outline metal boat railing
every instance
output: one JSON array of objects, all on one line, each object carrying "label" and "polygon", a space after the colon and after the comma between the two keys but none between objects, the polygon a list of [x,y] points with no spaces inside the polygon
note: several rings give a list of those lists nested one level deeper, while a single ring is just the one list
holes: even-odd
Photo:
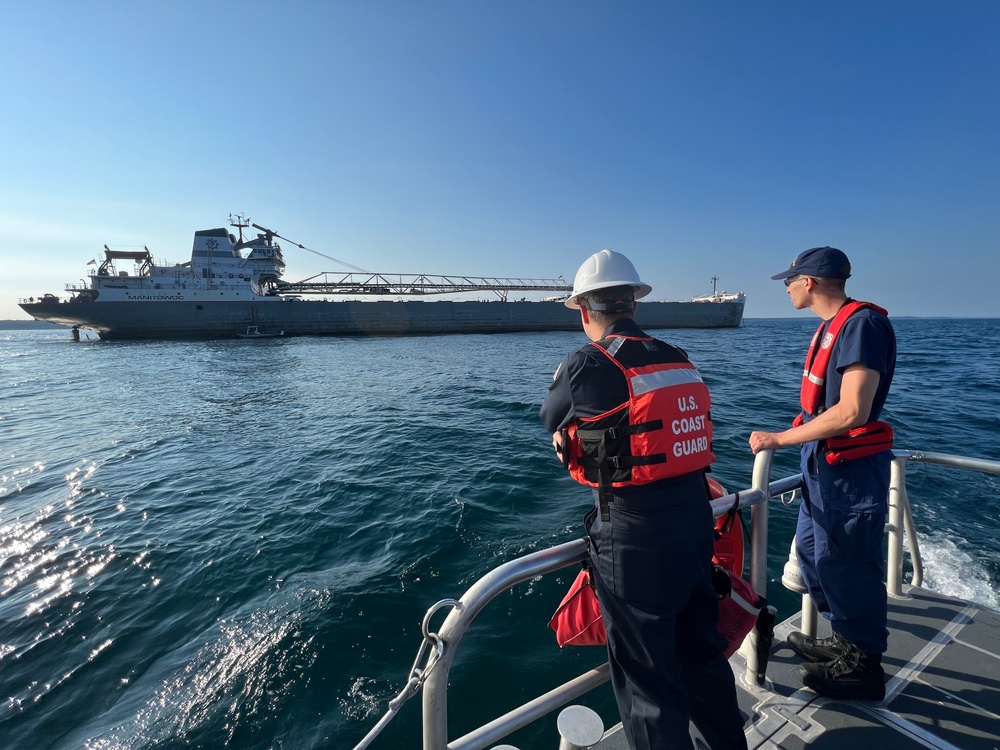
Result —
[{"label": "metal boat railing", "polygon": [[923,568],[906,489],[905,466],[907,462],[921,462],[1000,475],[1000,461],[978,459],[948,454],[914,451],[897,451],[892,466],[889,499],[889,517],[888,522],[889,544],[887,558],[887,588],[891,596],[900,596],[903,575],[902,540],[904,532],[910,547],[913,573],[911,584],[917,586],[922,585]]},{"label": "metal boat railing", "polygon": [[[440,602],[431,612],[446,604],[452,606],[439,631],[431,636],[437,647],[430,655],[424,674],[422,702],[424,750],[483,750],[609,680],[608,663],[590,670],[452,741],[448,741],[448,677],[459,644],[474,620],[490,601],[511,587],[580,562],[587,556],[587,540],[579,539],[515,559],[492,570],[479,580],[457,601]],[[905,533],[913,570],[912,585],[922,583],[922,563],[906,490],[905,463],[909,461],[932,463],[996,474],[1000,474],[1000,462],[942,454],[895,450],[890,479],[887,560],[887,590],[890,596],[902,596],[903,566],[903,537]],[[749,582],[760,595],[766,597],[769,500],[794,491],[802,487],[802,474],[769,482],[773,451],[763,451],[755,457],[750,488],[712,500],[714,516],[718,517],[734,507],[751,508]],[[742,681],[747,686],[755,685],[758,662],[755,629],[751,631],[740,650],[746,661],[746,671]],[[803,594],[802,627],[806,633],[815,633],[816,614],[807,594]]]}]

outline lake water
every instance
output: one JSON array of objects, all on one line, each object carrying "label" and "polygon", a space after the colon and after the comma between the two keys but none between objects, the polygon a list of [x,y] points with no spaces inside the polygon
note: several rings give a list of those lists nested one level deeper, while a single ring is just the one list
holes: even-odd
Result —
[{"label": "lake water", "polygon": [[[561,470],[537,414],[553,371],[565,352],[583,342],[582,334],[550,333],[370,339],[302,338],[192,342],[72,342],[62,329],[0,332],[0,746],[43,748],[351,748],[370,729],[404,685],[421,639],[420,622],[431,603],[459,595],[486,571],[520,554],[580,537],[590,494]],[[896,380],[883,418],[895,425],[898,447],[999,459],[1000,320],[895,320],[900,351]],[[686,349],[712,389],[718,460],[714,476],[732,491],[748,486],[751,457],[746,441],[751,428],[779,429],[794,416],[804,351],[816,321],[806,318],[747,321],[741,329],[658,332],[659,336]],[[478,620],[453,669],[452,734],[457,735],[601,662],[601,649],[558,649],[546,622],[576,571],[568,570],[501,595]],[[996,607],[1000,605],[998,477],[959,476],[941,467],[910,465],[911,497],[925,557],[925,584]],[[773,501],[768,594],[786,617],[798,601],[779,584],[796,511]],[[412,700],[377,741],[374,748],[419,747],[419,699]],[[778,452],[773,476],[798,472],[796,450]],[[609,689],[592,703],[611,725],[615,714]]]}]

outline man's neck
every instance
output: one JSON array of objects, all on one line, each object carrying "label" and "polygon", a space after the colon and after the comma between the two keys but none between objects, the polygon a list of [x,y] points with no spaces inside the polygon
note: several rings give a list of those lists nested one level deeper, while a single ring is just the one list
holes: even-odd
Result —
[{"label": "man's neck", "polygon": [[610,320],[606,319],[600,323],[591,317],[588,324],[584,324],[584,330],[586,334],[591,341],[596,341],[601,340],[609,329],[618,321],[627,318],[633,317],[627,314],[620,314],[612,317]]},{"label": "man's neck", "polygon": [[823,320],[828,320],[834,317],[848,300],[846,294],[838,295],[814,295],[810,309],[815,314]]}]

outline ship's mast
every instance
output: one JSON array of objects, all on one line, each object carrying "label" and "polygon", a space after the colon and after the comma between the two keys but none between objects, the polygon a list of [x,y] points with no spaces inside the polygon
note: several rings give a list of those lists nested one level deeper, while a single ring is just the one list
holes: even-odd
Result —
[{"label": "ship's mast", "polygon": [[246,217],[242,214],[237,214],[234,216],[231,212],[229,218],[231,226],[238,228],[240,246],[244,240],[242,232],[243,228],[247,228],[251,225],[250,221],[250,217]]},{"label": "ship's mast", "polygon": [[711,279],[713,286],[713,297],[717,295],[717,282],[720,278],[716,275],[712,275]]}]

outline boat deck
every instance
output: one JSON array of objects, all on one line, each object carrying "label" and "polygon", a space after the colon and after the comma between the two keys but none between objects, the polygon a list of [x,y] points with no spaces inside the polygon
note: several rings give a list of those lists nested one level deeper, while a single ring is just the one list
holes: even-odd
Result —
[{"label": "boat deck", "polygon": [[[915,748],[961,748],[965,750],[994,750],[1000,746],[1000,613],[918,587],[904,587],[904,598],[889,599],[889,649],[882,662],[887,675],[886,698],[881,702],[833,700],[802,688],[795,671],[802,660],[785,645],[786,634],[799,627],[799,614],[778,626],[767,670],[767,685],[748,687],[742,680],[745,661],[738,652],[730,659],[738,676],[740,706],[747,719],[747,735],[749,748],[798,750],[802,748],[878,748],[884,750]],[[595,747],[605,750],[624,749],[628,747],[618,724]],[[817,635],[830,636],[829,625],[821,618]]]}]

